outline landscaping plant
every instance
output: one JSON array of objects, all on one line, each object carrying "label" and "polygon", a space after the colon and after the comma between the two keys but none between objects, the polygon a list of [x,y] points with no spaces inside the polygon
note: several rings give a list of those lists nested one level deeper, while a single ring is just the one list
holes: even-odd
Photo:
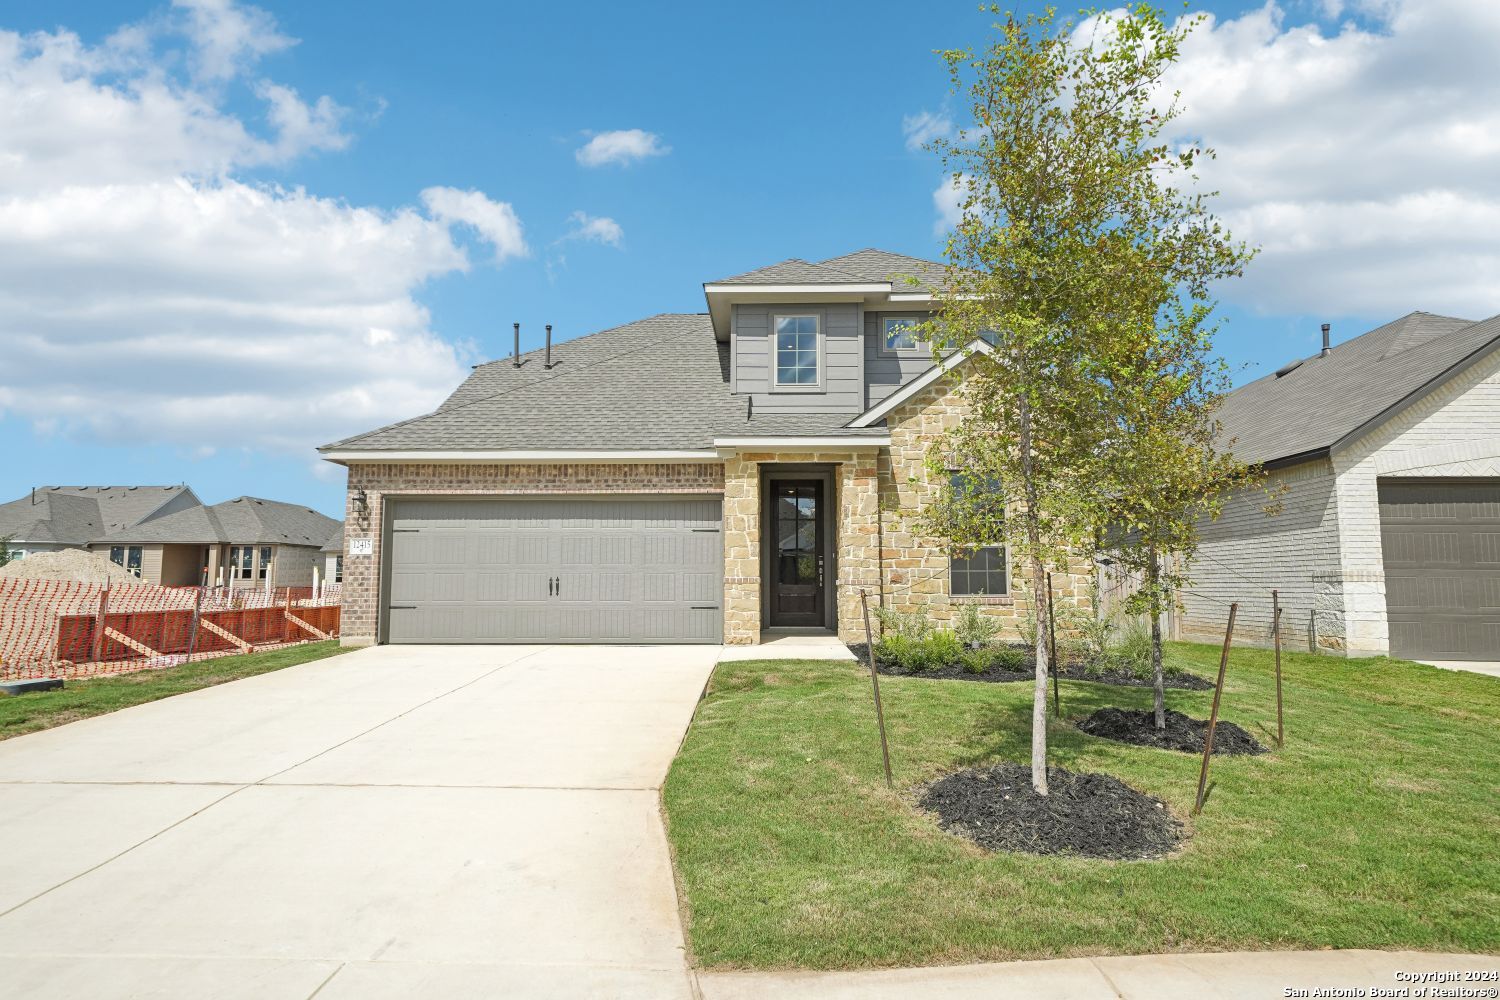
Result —
[{"label": "landscaping plant", "polygon": [[989,644],[997,637],[1001,629],[1000,623],[982,613],[978,604],[970,602],[960,605],[954,620],[954,631],[965,646],[976,649]]},{"label": "landscaping plant", "polygon": [[[930,453],[935,477],[956,463],[962,471],[925,514],[925,528],[962,548],[993,543],[1002,536],[1021,561],[1039,622],[1048,619],[1047,566],[1066,567],[1070,552],[1086,550],[1109,515],[1105,452],[1120,447],[1121,407],[1113,397],[1117,382],[1127,386],[1126,408],[1140,411],[1163,365],[1156,346],[1170,359],[1207,342],[1208,284],[1239,272],[1248,255],[1206,210],[1203,197],[1178,188],[1205,150],[1171,146],[1161,135],[1178,108],[1156,104],[1161,81],[1195,20],[1169,25],[1161,11],[1142,3],[1122,13],[1089,15],[1084,21],[1059,21],[1052,10],[1021,18],[993,7],[998,35],[982,48],[943,51],[955,93],[967,96],[973,120],[954,137],[932,142],[951,177],[961,219],[948,241],[946,287],[940,298],[940,318],[923,332],[936,351],[973,350],[971,363],[958,370],[966,416]],[[1032,642],[1035,658],[1031,743],[1032,785],[1040,795],[1047,792],[1047,642],[1039,627]]]}]

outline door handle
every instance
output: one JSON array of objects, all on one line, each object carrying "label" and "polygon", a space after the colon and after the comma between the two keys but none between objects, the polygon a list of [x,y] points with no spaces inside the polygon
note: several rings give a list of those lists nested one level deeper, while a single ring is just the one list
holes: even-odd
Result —
[{"label": "door handle", "polygon": [[549,577],[548,582],[548,587],[549,597],[553,595],[553,587],[554,579]]},{"label": "door handle", "polygon": [[556,589],[555,591],[557,596],[560,596],[560,576],[555,578],[556,584],[555,583]]},{"label": "door handle", "polygon": [[824,584],[824,557],[820,554],[817,558],[818,580],[818,586],[821,588]]}]

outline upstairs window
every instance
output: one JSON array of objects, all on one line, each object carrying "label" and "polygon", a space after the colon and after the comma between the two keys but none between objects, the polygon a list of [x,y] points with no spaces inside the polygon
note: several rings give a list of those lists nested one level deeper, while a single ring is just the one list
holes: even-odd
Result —
[{"label": "upstairs window", "polygon": [[774,317],[775,349],[775,385],[779,387],[796,386],[815,387],[820,384],[819,357],[819,317],[815,315],[791,315]]},{"label": "upstairs window", "polygon": [[913,317],[886,317],[882,319],[883,349],[890,353],[918,351],[924,346],[916,338],[916,329],[920,321]]}]

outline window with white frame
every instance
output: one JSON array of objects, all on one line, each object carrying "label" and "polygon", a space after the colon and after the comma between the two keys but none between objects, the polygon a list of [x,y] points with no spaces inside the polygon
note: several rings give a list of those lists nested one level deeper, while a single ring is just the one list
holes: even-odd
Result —
[{"label": "window with white frame", "polygon": [[[1008,552],[1002,543],[955,550],[950,554],[950,595],[970,597],[989,596],[1007,596],[1009,592]],[[1004,496],[997,481],[972,477],[961,471],[953,471],[950,477],[951,488],[956,493],[977,493],[985,502],[979,516],[988,516],[996,522],[996,535],[1003,535],[1004,513]]]},{"label": "window with white frame", "polygon": [[882,340],[883,350],[889,353],[914,352],[924,350],[924,345],[917,339],[917,328],[921,321],[916,317],[887,316],[882,318]]},{"label": "window with white frame", "polygon": [[231,546],[228,565],[230,578],[253,579],[254,546]]},{"label": "window with white frame", "polygon": [[775,385],[779,387],[796,386],[814,387],[820,384],[819,316],[815,315],[779,315],[774,317],[775,355]]},{"label": "window with white frame", "polygon": [[342,583],[343,571],[343,555],[335,555],[334,564],[334,582],[338,583]]},{"label": "window with white frame", "polygon": [[143,546],[116,546],[110,548],[110,560],[116,564],[121,566],[134,575],[138,577],[142,575],[143,553]]},{"label": "window with white frame", "polygon": [[272,562],[272,548],[268,546],[260,548],[259,552],[258,571],[257,579],[265,580],[269,574]]}]

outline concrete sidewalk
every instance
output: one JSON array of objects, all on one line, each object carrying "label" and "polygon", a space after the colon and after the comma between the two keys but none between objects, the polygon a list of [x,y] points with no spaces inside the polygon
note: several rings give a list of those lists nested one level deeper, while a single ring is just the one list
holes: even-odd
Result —
[{"label": "concrete sidewalk", "polygon": [[[1368,997],[1374,987],[1397,990],[1413,984],[1396,976],[1422,972],[1455,973],[1500,969],[1500,957],[1352,950],[1342,951],[1197,954],[1071,959],[929,968],[826,973],[704,973],[697,976],[703,1000],[800,1000],[805,997],[820,1000],[1268,1000],[1296,995],[1287,990],[1364,988]],[[1490,987],[1496,983],[1459,983],[1453,986]]]},{"label": "concrete sidewalk", "polygon": [[0,742],[0,997],[37,998],[182,997],[307,998],[632,996],[688,999],[692,996],[658,791],[718,653],[718,647],[378,647],[255,677]]}]

